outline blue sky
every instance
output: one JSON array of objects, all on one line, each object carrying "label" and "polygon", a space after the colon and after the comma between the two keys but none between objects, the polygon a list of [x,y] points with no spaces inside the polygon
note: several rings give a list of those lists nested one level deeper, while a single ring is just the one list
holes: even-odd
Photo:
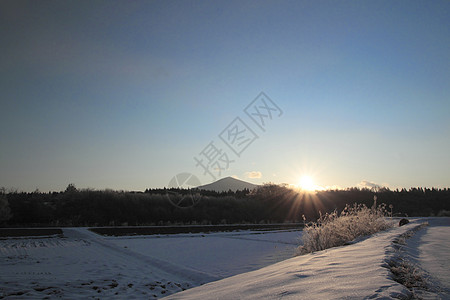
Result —
[{"label": "blue sky", "polygon": [[[450,187],[450,117],[450,1],[37,1],[0,1],[0,102],[0,186],[26,191],[46,191],[63,190],[70,182],[81,188],[137,190],[167,186],[172,177],[181,172],[194,173],[204,185],[214,180],[193,161],[211,142],[234,162],[219,174],[211,164],[210,169],[216,178],[233,176],[256,183],[271,182],[296,184],[302,175],[309,174],[320,187],[348,187],[375,184],[393,187]],[[237,116],[259,137],[237,157],[218,136]],[[264,132],[245,114],[244,109],[263,91],[283,112],[267,120]]]}]

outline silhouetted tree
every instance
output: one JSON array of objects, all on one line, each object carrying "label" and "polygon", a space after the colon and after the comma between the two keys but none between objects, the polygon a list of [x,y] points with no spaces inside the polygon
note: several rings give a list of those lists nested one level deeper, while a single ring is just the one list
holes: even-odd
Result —
[{"label": "silhouetted tree", "polygon": [[[229,191],[221,193],[195,190],[201,200],[193,206],[186,208],[178,208],[171,204],[166,196],[168,192],[177,197],[184,197],[194,190],[176,189],[147,189],[145,193],[105,190],[101,191],[78,189],[70,183],[64,192],[43,193],[38,191],[30,193],[6,192],[2,188],[0,195],[0,209],[3,222],[12,226],[68,226],[141,225],[192,224],[300,222],[303,214],[310,222],[318,218],[319,212],[326,213],[335,210],[342,211],[346,204],[362,203],[371,208],[375,192],[368,189],[351,188],[344,190],[330,190],[313,193],[302,193],[280,185],[266,184],[253,191]],[[377,202],[390,206],[394,216],[399,215],[419,216],[438,215],[445,211],[450,211],[450,189],[411,188],[392,191],[387,189],[376,190]]]},{"label": "silhouetted tree", "polygon": [[0,188],[0,224],[8,220],[12,217],[11,210],[9,206],[9,203],[5,193],[5,188]]},{"label": "silhouetted tree", "polygon": [[78,191],[76,187],[73,183],[70,183],[66,188],[65,193],[74,193]]}]

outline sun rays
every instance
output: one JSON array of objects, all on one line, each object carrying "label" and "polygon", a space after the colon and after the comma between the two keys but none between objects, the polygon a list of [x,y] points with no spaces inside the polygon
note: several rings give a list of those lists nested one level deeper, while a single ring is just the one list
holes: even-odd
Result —
[{"label": "sun rays", "polygon": [[296,187],[300,190],[304,192],[312,192],[322,190],[324,188],[316,184],[313,177],[305,174],[306,175],[301,176],[297,184],[293,185]]},{"label": "sun rays", "polygon": [[303,175],[300,179],[298,185],[299,188],[305,191],[314,191],[315,189],[314,181],[313,180],[311,176],[307,175]]}]

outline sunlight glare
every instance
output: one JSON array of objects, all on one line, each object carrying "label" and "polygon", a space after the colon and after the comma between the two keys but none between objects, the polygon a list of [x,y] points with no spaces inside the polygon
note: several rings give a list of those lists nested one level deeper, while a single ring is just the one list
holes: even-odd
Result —
[{"label": "sunlight glare", "polygon": [[311,176],[305,175],[300,178],[299,185],[298,185],[300,189],[307,191],[312,191],[316,190],[316,186]]}]

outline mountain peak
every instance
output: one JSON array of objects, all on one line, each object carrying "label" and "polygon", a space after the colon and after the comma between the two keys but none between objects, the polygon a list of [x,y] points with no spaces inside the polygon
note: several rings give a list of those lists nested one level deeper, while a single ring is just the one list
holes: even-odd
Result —
[{"label": "mountain peak", "polygon": [[251,190],[257,187],[259,185],[254,184],[238,179],[231,177],[226,177],[218,180],[212,183],[196,187],[199,189],[216,191],[217,192],[226,192],[230,190],[234,192],[238,190],[242,190],[247,189]]}]

